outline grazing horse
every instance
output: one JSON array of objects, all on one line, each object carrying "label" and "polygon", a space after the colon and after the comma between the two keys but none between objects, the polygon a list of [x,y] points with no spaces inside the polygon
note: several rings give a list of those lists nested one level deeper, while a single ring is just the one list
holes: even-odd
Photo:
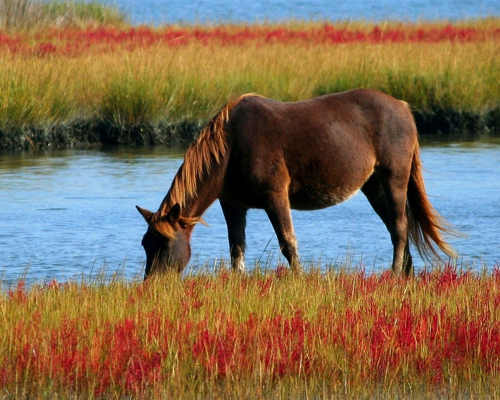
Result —
[{"label": "grazing horse", "polygon": [[181,272],[190,260],[190,237],[194,227],[205,211],[215,200],[219,199],[227,225],[232,266],[234,270],[244,271],[246,213],[249,208],[265,209],[276,233],[281,250],[293,270],[300,269],[297,243],[290,209],[315,210],[335,205],[348,199],[360,189],[389,231],[393,247],[392,270],[396,273],[413,274],[413,264],[408,245],[411,239],[421,255],[428,257],[439,255],[434,245],[451,257],[455,251],[443,240],[442,233],[451,233],[446,223],[433,208],[426,195],[421,168],[417,129],[408,104],[379,91],[358,89],[297,102],[280,102],[253,94],[246,94],[229,103],[210,121],[187,151],[183,162],[157,212],[136,207],[149,225],[142,242],[147,256],[145,278],[153,271],[175,270]]}]

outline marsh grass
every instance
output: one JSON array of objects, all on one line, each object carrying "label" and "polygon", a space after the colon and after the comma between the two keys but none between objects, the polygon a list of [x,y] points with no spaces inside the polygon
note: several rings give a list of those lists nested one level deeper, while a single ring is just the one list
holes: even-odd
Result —
[{"label": "marsh grass", "polygon": [[[500,82],[497,77],[500,66],[500,43],[495,36],[486,36],[477,41],[460,42],[447,40],[435,42],[410,41],[375,43],[367,41],[334,44],[305,42],[300,40],[262,42],[255,38],[245,42],[218,42],[220,28],[203,27],[196,35],[185,31],[195,39],[184,43],[182,36],[171,40],[155,38],[161,31],[134,29],[60,30],[14,35],[7,44],[6,57],[0,58],[0,145],[15,141],[16,135],[26,135],[37,146],[37,136],[30,133],[35,129],[77,131],[86,126],[95,136],[95,141],[157,144],[164,129],[173,134],[172,126],[201,126],[228,101],[243,93],[254,92],[283,101],[297,101],[328,93],[363,87],[381,90],[410,103],[421,131],[450,133],[495,131],[500,125]],[[248,26],[235,36],[238,41],[242,35],[261,37],[262,26]],[[498,20],[483,23],[494,31]],[[294,27],[314,31],[316,25]],[[367,31],[375,29],[369,24],[363,28]]]},{"label": "marsh grass", "polygon": [[98,119],[103,123],[113,126],[122,127],[127,125],[142,124],[146,124],[155,120],[162,113],[165,107],[161,107],[163,98],[158,100],[158,95],[155,90],[156,85],[154,80],[144,75],[137,77],[130,75],[113,78],[96,108],[95,113]]},{"label": "marsh grass", "polygon": [[[488,52],[498,50],[498,45],[465,44],[460,46],[445,43],[433,45],[404,44],[377,46],[363,45],[305,48],[301,46],[275,45],[270,47],[226,48],[214,49],[206,46],[192,45],[179,50],[160,47],[126,54],[111,54],[94,57],[83,57],[76,60],[57,56],[33,60],[29,64],[16,58],[3,62],[2,86],[11,104],[25,105],[29,102],[46,105],[64,93],[70,109],[93,109],[98,117],[114,123],[141,122],[145,120],[166,117],[173,119],[206,118],[229,99],[243,92],[256,92],[285,101],[293,101],[318,95],[360,87],[369,87],[383,90],[409,102],[416,110],[431,111],[441,108],[459,109],[477,111],[498,104],[499,83],[495,78],[500,59]],[[51,106],[28,115],[58,119],[52,114],[60,108]],[[442,65],[441,53],[448,54],[450,65]],[[5,122],[9,118],[5,111],[2,116]],[[472,60],[487,60],[480,65]],[[22,61],[25,68],[17,68]]]},{"label": "marsh grass", "polygon": [[126,15],[116,7],[111,6],[96,0],[91,1],[79,0],[0,0],[0,29],[8,30],[15,29],[26,29],[30,30],[51,27],[78,26],[99,25],[103,24],[122,25],[126,22]]},{"label": "marsh grass", "polygon": [[9,398],[145,398],[316,398],[433,398],[441,396],[456,398],[495,398],[499,396],[500,348],[500,270],[473,272],[448,265],[435,270],[421,271],[416,278],[408,280],[395,277],[389,272],[380,274],[344,267],[321,271],[312,266],[302,275],[295,275],[283,266],[259,268],[247,275],[233,274],[221,264],[214,273],[203,269],[182,276],[170,275],[156,277],[144,283],[99,275],[92,281],[60,283],[56,281],[26,287],[23,282],[0,293],[0,389]]}]

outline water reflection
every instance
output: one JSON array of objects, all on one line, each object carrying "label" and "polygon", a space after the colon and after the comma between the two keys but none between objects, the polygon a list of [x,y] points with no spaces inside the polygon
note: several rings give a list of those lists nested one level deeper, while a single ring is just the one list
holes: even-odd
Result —
[{"label": "water reflection", "polygon": [[[0,157],[0,273],[5,281],[16,281],[28,266],[28,279],[37,281],[55,278],[59,280],[89,275],[104,267],[110,272],[122,271],[127,278],[139,277],[145,260],[140,241],[146,227],[135,208],[136,203],[151,210],[158,207],[182,161],[184,149],[140,148],[119,148],[83,151],[79,150],[54,151],[37,153],[18,153]],[[467,236],[452,241],[464,262],[478,269],[484,264],[490,268],[500,261],[499,243],[500,239],[500,184],[497,178],[500,167],[500,140],[443,142],[422,138],[422,160],[426,169],[425,180],[431,200],[438,211]],[[363,263],[367,269],[384,269],[389,267],[393,255],[388,232],[361,193],[347,202],[329,209],[311,212],[292,212],[301,254],[305,261],[342,263],[351,256],[354,264]],[[200,226],[194,230],[192,265],[217,263],[220,258],[228,259],[226,226],[219,206],[216,202],[204,216],[210,227]],[[247,261],[251,265],[257,261],[274,266],[282,260],[271,225],[262,210],[250,210],[247,231],[248,246]],[[417,259],[417,267],[424,263]]]}]

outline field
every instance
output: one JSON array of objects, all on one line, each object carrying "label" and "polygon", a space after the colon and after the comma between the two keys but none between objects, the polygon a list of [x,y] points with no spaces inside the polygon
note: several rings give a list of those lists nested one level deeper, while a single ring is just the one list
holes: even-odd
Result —
[{"label": "field", "polygon": [[461,134],[494,133],[500,125],[500,20],[494,18],[453,23],[386,23],[377,25],[367,22],[290,22],[279,25],[244,25],[133,27],[120,20],[100,18],[105,22],[54,24],[29,28],[9,27],[0,32],[0,148],[11,149],[68,146],[84,143],[158,144],[190,141],[197,135],[202,125],[229,100],[245,92],[254,92],[285,101],[294,101],[357,87],[380,89],[410,103],[421,133]]},{"label": "field", "polygon": [[98,279],[90,283],[53,281],[28,288],[22,283],[0,294],[0,386],[3,398],[260,398],[264,399],[333,398],[451,398],[500,398],[500,271],[498,266],[488,273],[464,271],[445,264],[440,270],[420,272],[414,279],[397,278],[390,273],[369,274],[361,270],[319,272],[312,268],[303,275],[295,275],[282,266],[264,272],[256,270],[249,275],[232,274],[222,267],[215,274],[193,273],[183,277],[165,276],[143,283],[115,280],[105,284]]}]

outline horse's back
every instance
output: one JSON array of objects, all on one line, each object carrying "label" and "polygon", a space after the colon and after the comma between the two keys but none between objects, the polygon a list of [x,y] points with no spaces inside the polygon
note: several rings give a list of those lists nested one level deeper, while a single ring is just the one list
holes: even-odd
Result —
[{"label": "horse's back", "polygon": [[407,103],[379,91],[368,89],[353,89],[345,92],[330,94],[298,102],[282,102],[259,96],[249,96],[242,99],[231,117],[232,126],[239,126],[234,134],[250,135],[255,140],[312,140],[316,137],[334,135],[348,137],[353,140],[363,139],[372,140],[376,134],[379,140],[386,136],[390,139],[416,135],[413,118],[409,112]]}]

